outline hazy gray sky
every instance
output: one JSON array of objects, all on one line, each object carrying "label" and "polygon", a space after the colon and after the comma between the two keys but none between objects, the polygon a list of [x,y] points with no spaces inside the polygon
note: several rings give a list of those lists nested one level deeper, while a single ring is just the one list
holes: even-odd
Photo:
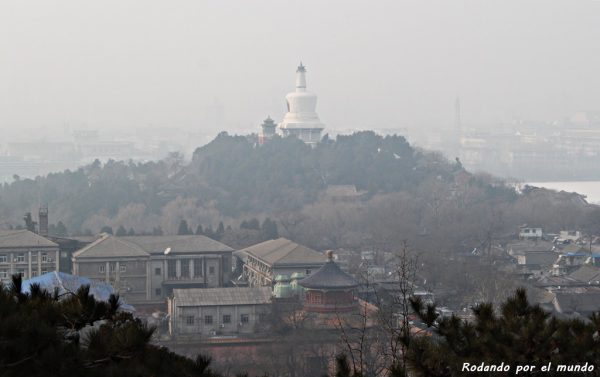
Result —
[{"label": "hazy gray sky", "polygon": [[308,88],[319,95],[318,113],[329,129],[380,127],[410,127],[452,124],[454,97],[460,95],[465,123],[491,123],[518,117],[550,120],[578,110],[600,110],[600,0],[535,1],[519,0],[311,1],[271,1],[57,0],[0,0],[0,128],[61,127],[65,123],[90,127],[122,128],[152,125],[214,130],[207,120],[207,110],[216,103],[222,106],[227,129],[253,127],[269,114],[279,120],[285,112],[284,95],[293,89],[295,68],[301,59],[308,68]]}]

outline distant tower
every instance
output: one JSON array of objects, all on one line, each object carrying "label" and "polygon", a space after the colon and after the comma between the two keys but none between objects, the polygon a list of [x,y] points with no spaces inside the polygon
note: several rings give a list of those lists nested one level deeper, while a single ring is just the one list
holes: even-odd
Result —
[{"label": "distant tower", "polygon": [[270,116],[264,120],[261,126],[261,129],[259,133],[259,144],[262,145],[272,138],[276,133],[276,129],[277,125],[270,117]]},{"label": "distant tower", "polygon": [[39,208],[39,234],[44,237],[46,237],[49,235],[48,228],[48,207],[49,206],[45,205]]},{"label": "distant tower", "polygon": [[301,62],[296,71],[296,90],[286,95],[287,107],[288,112],[285,115],[283,120],[279,125],[281,132],[284,137],[291,135],[295,136],[309,145],[314,146],[321,140],[321,133],[324,128],[324,124],[320,122],[316,109],[317,95],[306,91],[306,69]]}]

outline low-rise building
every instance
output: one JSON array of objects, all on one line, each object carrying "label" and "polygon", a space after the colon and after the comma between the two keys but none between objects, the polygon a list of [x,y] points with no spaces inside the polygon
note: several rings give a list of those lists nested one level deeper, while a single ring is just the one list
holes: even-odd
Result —
[{"label": "low-rise building", "polygon": [[76,252],[73,256],[73,266],[74,274],[108,282],[131,303],[162,303],[174,288],[198,288],[221,287],[229,284],[231,277],[231,260],[233,249],[221,243],[204,236],[196,235],[174,236],[141,236],[119,237],[105,234],[99,239]]},{"label": "low-rise building", "polygon": [[270,310],[271,298],[271,287],[233,287],[231,288],[184,289],[173,289],[173,296],[168,299],[168,313],[170,317],[169,332],[174,337],[190,337],[228,335],[249,334],[256,332],[259,324],[265,321],[266,317]]},{"label": "low-rise building", "polygon": [[12,274],[19,274],[25,279],[41,275],[50,272],[59,270],[59,245],[37,234],[27,230],[0,230],[0,282],[6,283],[10,282]]},{"label": "low-rise building", "polygon": [[519,238],[522,239],[540,239],[543,237],[543,233],[542,228],[537,228],[525,227],[520,229],[519,234]]},{"label": "low-rise building", "polygon": [[276,275],[285,275],[290,276],[295,273],[300,273],[307,276],[324,265],[327,259],[323,254],[312,249],[284,238],[266,241],[246,248],[239,251],[238,254],[243,261],[243,277],[248,281],[251,286],[273,286]]}]

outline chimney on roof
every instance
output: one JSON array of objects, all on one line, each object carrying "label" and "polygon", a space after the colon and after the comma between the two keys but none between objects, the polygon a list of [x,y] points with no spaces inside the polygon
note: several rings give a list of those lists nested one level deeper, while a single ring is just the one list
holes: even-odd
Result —
[{"label": "chimney on roof", "polygon": [[47,205],[43,205],[39,210],[39,234],[44,237],[46,237],[49,235],[48,228],[48,207]]}]

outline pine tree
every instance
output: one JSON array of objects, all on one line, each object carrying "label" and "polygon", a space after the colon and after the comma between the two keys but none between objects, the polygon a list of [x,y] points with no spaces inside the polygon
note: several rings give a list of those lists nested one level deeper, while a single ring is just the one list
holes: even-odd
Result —
[{"label": "pine tree", "polygon": [[[594,314],[587,323],[578,319],[559,319],[546,312],[538,305],[532,305],[528,302],[525,290],[521,288],[501,305],[499,314],[491,304],[484,303],[473,308],[474,320],[467,322],[454,316],[447,318],[439,318],[434,305],[425,305],[418,299],[413,299],[411,303],[420,320],[428,326],[429,331],[436,336],[417,336],[412,338],[408,350],[408,366],[412,374],[423,376],[455,376],[466,375],[462,370],[464,363],[472,365],[505,363],[513,368],[507,373],[494,373],[494,375],[514,375],[516,365],[536,365],[538,372],[543,365],[550,363],[555,367],[560,364],[588,363],[596,365],[600,364],[600,339],[597,335],[600,325],[600,315]],[[555,369],[542,374],[546,376],[564,375]]]},{"label": "pine tree", "polygon": [[102,233],[113,234],[113,230],[112,227],[108,226],[103,226],[100,231]]},{"label": "pine tree", "polygon": [[66,227],[62,221],[59,221],[56,226],[55,231],[55,235],[60,237],[64,237],[68,236],[68,232]]},{"label": "pine tree", "polygon": [[195,234],[198,235],[204,235],[204,231],[201,224],[199,224],[196,229],[196,230]]},{"label": "pine tree", "polygon": [[275,239],[279,237],[278,230],[276,222],[267,217],[263,222],[261,228],[262,234],[264,239],[266,240]]},{"label": "pine tree", "polygon": [[122,237],[127,235],[127,232],[124,226],[122,225],[120,225],[117,230],[115,235],[119,237]]},{"label": "pine tree", "polygon": [[177,234],[180,235],[188,235],[192,234],[192,232],[189,227],[187,221],[184,219],[182,219],[179,225]]}]

